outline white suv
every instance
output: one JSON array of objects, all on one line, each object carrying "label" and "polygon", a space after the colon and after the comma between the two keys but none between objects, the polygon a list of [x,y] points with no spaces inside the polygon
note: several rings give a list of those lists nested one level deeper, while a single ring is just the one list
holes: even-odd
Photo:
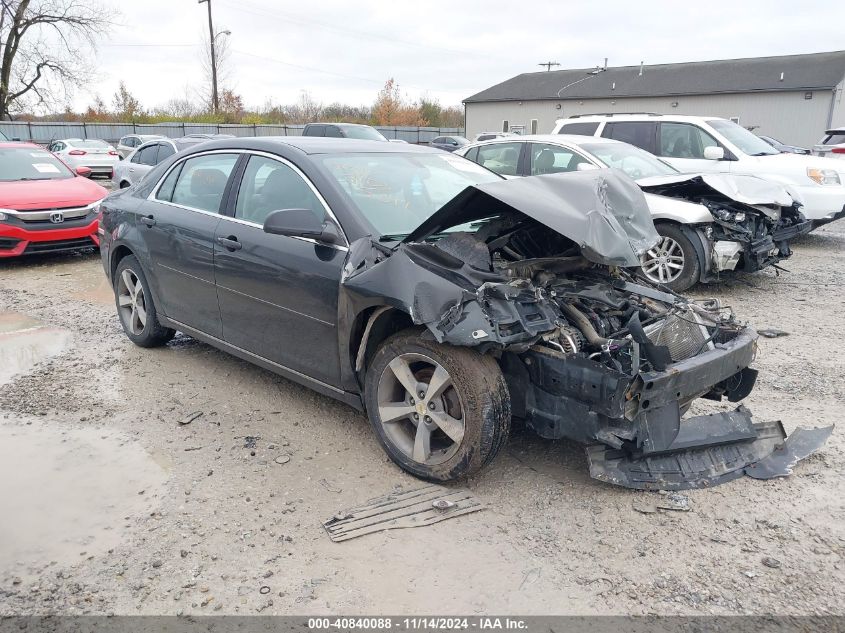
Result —
[{"label": "white suv", "polygon": [[627,142],[653,153],[684,173],[716,172],[756,176],[780,183],[794,198],[802,203],[804,215],[817,226],[845,216],[845,161],[813,156],[781,153],[761,139],[732,121],[715,117],[648,114],[613,114],[577,116],[557,120],[553,133],[598,136]]}]

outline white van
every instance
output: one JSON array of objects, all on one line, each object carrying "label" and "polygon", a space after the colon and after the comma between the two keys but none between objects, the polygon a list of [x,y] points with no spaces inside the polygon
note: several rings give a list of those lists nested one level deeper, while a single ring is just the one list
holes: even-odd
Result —
[{"label": "white van", "polygon": [[599,136],[629,143],[653,153],[684,173],[715,172],[755,176],[780,183],[794,198],[802,203],[804,216],[817,226],[845,216],[845,161],[813,156],[780,153],[767,143],[736,123],[724,118],[642,113],[636,114],[614,114],[578,115],[557,121],[553,133]]}]

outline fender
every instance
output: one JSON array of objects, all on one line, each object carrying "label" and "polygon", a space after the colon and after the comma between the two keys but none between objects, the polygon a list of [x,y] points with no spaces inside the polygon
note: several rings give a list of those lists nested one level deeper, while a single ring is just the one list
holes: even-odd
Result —
[{"label": "fender", "polygon": [[700,282],[705,283],[712,281],[717,278],[711,274],[712,266],[712,262],[710,241],[705,234],[703,228],[688,225],[670,220],[665,220],[662,222],[656,221],[654,226],[658,227],[662,223],[674,223],[684,234],[690,241],[695,249],[701,265],[700,278]]}]

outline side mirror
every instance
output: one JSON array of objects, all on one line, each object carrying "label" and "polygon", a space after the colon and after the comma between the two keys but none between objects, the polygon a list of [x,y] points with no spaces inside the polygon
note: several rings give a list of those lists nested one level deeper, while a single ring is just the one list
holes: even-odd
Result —
[{"label": "side mirror", "polygon": [[88,167],[80,166],[75,169],[77,175],[88,178],[91,176],[92,170]]},{"label": "side mirror", "polygon": [[310,209],[284,209],[271,212],[265,220],[263,227],[264,233],[294,237],[301,237],[313,239],[316,241],[331,244],[341,244],[343,241],[334,224],[328,221],[322,223]]},{"label": "side mirror", "polygon": [[724,160],[725,156],[724,148],[715,146],[709,146],[704,148],[704,158],[708,160]]},{"label": "side mirror", "polygon": [[592,163],[582,162],[577,165],[576,170],[579,171],[590,171],[600,168]]}]

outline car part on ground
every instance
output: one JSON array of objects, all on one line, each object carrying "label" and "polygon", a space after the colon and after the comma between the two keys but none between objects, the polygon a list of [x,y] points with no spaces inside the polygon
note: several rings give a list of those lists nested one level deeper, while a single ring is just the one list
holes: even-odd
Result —
[{"label": "car part on ground", "polygon": [[0,143],[0,258],[71,251],[97,247],[100,239],[97,232],[101,201],[108,193],[103,187],[76,173],[51,153],[33,143]]},{"label": "car part on ground", "polygon": [[369,534],[394,529],[420,527],[486,509],[484,505],[467,490],[431,485],[416,489],[396,492],[369,500],[366,504],[340,512],[322,524],[332,541],[341,542]]},{"label": "car part on ground", "polygon": [[[694,302],[635,277],[642,254],[659,242],[642,190],[620,171],[598,170],[506,180],[462,158],[428,148],[376,142],[298,138],[220,140],[166,160],[143,184],[109,196],[105,206],[101,252],[106,273],[114,283],[124,261],[135,274],[116,295],[127,331],[146,334],[151,322],[165,329],[181,331],[368,412],[376,435],[393,461],[416,476],[441,482],[468,476],[490,462],[505,441],[512,414],[544,438],[567,438],[612,449],[616,465],[660,458],[683,460],[718,443],[739,469],[763,458],[770,427],[745,424],[744,433],[732,434],[726,423],[744,416],[717,418],[710,433],[692,434],[681,417],[697,397],[740,402],[752,391],[758,373],[749,367],[756,353],[756,333],[715,300]],[[680,488],[705,485],[705,475],[695,467],[676,474],[670,485]],[[147,321],[141,325],[131,290],[141,283]],[[659,487],[662,475],[637,486]]]},{"label": "car part on ground", "polygon": [[[561,135],[533,135],[472,144],[458,150],[456,154],[464,156],[502,175],[529,175],[565,173],[592,168],[616,168],[635,179],[644,191],[651,192],[646,198],[658,232],[665,239],[643,255],[642,264],[643,275],[652,282],[664,285],[676,292],[683,292],[700,281],[711,282],[732,271],[753,272],[775,264],[790,256],[789,240],[813,229],[812,223],[804,220],[799,207],[781,186],[754,177],[713,174],[681,175],[671,166],[638,147],[610,139]],[[673,184],[664,187],[648,186],[656,184]]]}]

